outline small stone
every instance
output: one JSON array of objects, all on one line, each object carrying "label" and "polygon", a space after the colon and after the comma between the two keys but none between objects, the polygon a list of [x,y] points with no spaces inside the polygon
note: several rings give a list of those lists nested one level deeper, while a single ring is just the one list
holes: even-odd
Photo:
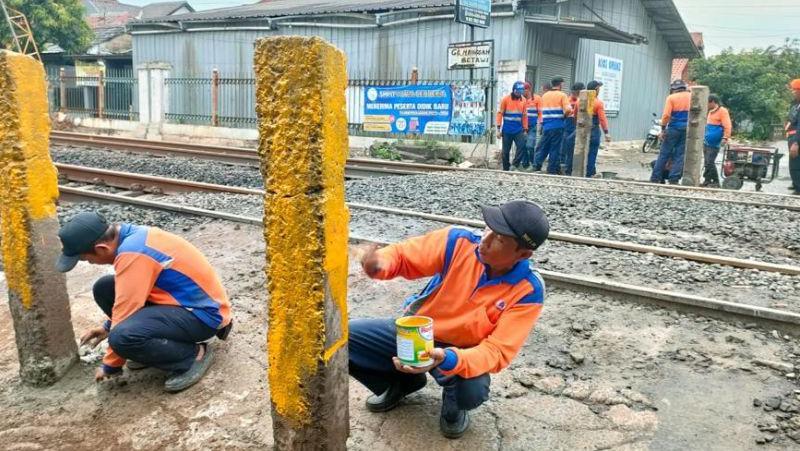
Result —
[{"label": "small stone", "polygon": [[796,373],[792,372],[793,373],[786,373],[786,378],[790,379],[794,379],[796,377]]},{"label": "small stone", "polygon": [[780,335],[777,330],[772,330],[772,332],[771,333],[774,338],[779,339],[781,338]]},{"label": "small stone", "polygon": [[759,326],[755,323],[748,323],[744,325],[745,330],[746,329],[753,329],[758,327]]},{"label": "small stone", "polygon": [[757,365],[768,367],[785,373],[794,371],[794,365],[784,362],[775,361],[759,359],[755,359],[751,362]]},{"label": "small stone", "polygon": [[570,352],[569,354],[572,359],[575,363],[580,364],[585,360],[585,356],[583,354],[576,352]]},{"label": "small stone", "polygon": [[774,409],[778,408],[781,405],[782,399],[780,396],[774,396],[766,399],[764,403],[765,406]]},{"label": "small stone", "polygon": [[756,407],[760,407],[762,405],[762,401],[760,399],[756,398],[754,398],[753,401],[753,406]]}]

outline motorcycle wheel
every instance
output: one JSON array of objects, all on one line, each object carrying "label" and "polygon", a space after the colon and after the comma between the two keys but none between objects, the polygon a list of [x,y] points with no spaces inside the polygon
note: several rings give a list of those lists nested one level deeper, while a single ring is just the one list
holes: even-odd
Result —
[{"label": "motorcycle wheel", "polygon": [[649,149],[652,147],[653,143],[653,139],[651,137],[647,137],[642,146],[642,153],[648,153]]},{"label": "motorcycle wheel", "polygon": [[743,185],[743,179],[737,176],[732,176],[724,179],[722,185],[723,189],[737,190],[741,189]]}]

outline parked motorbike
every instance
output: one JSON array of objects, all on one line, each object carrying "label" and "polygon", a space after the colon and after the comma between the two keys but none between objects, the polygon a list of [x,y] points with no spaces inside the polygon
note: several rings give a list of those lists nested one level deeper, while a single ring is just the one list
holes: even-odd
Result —
[{"label": "parked motorbike", "polygon": [[661,145],[660,137],[662,129],[660,118],[657,117],[656,113],[652,113],[654,118],[652,122],[646,138],[642,146],[642,152],[647,153],[652,150],[657,152]]}]

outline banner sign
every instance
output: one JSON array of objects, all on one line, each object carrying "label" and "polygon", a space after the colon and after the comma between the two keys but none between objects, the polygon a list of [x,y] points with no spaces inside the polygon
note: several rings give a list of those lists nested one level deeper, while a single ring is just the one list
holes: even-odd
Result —
[{"label": "banner sign", "polygon": [[455,21],[460,23],[483,28],[487,28],[490,26],[491,14],[491,0],[456,0],[456,10]]},{"label": "banner sign", "polygon": [[452,70],[459,69],[468,69],[491,68],[493,60],[493,47],[494,41],[490,40],[482,41],[452,43],[448,45],[448,69]]},{"label": "banner sign", "polygon": [[603,83],[600,92],[599,98],[603,101],[606,111],[613,116],[618,115],[621,107],[622,78],[623,68],[623,60],[613,58],[595,53],[594,79]]},{"label": "banner sign", "polygon": [[449,134],[452,135],[465,135],[482,136],[486,131],[487,123],[486,100],[486,91],[483,86],[475,85],[452,85],[453,96],[453,108]]},{"label": "banner sign", "polygon": [[405,86],[369,86],[365,88],[364,118],[363,131],[403,134],[407,133],[416,134],[445,135],[449,131],[452,112],[452,91],[449,85],[409,85]]}]

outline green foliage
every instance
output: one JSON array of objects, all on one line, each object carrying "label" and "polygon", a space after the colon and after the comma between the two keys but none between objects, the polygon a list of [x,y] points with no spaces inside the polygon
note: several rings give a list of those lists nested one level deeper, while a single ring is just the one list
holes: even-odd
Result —
[{"label": "green foliage", "polygon": [[769,139],[775,126],[784,123],[791,97],[787,85],[790,80],[800,76],[800,45],[797,40],[791,41],[787,40],[783,46],[749,50],[736,53],[730,49],[710,58],[693,60],[690,66],[690,78],[699,84],[709,86],[711,92],[719,95],[724,105],[729,108],[735,124],[745,121],[752,124],[751,138],[760,139]]},{"label": "green foliage", "polygon": [[396,144],[388,142],[375,142],[370,148],[370,156],[377,158],[389,160],[394,161],[401,161],[401,156],[396,149]]},{"label": "green foliage", "polygon": [[[37,46],[42,50],[45,43],[57,44],[69,54],[81,53],[89,46],[93,38],[93,33],[84,19],[84,10],[81,0],[4,0],[7,6],[25,14],[30,24]],[[0,43],[4,47],[16,50],[13,46],[10,30],[4,17],[0,17]]]}]

